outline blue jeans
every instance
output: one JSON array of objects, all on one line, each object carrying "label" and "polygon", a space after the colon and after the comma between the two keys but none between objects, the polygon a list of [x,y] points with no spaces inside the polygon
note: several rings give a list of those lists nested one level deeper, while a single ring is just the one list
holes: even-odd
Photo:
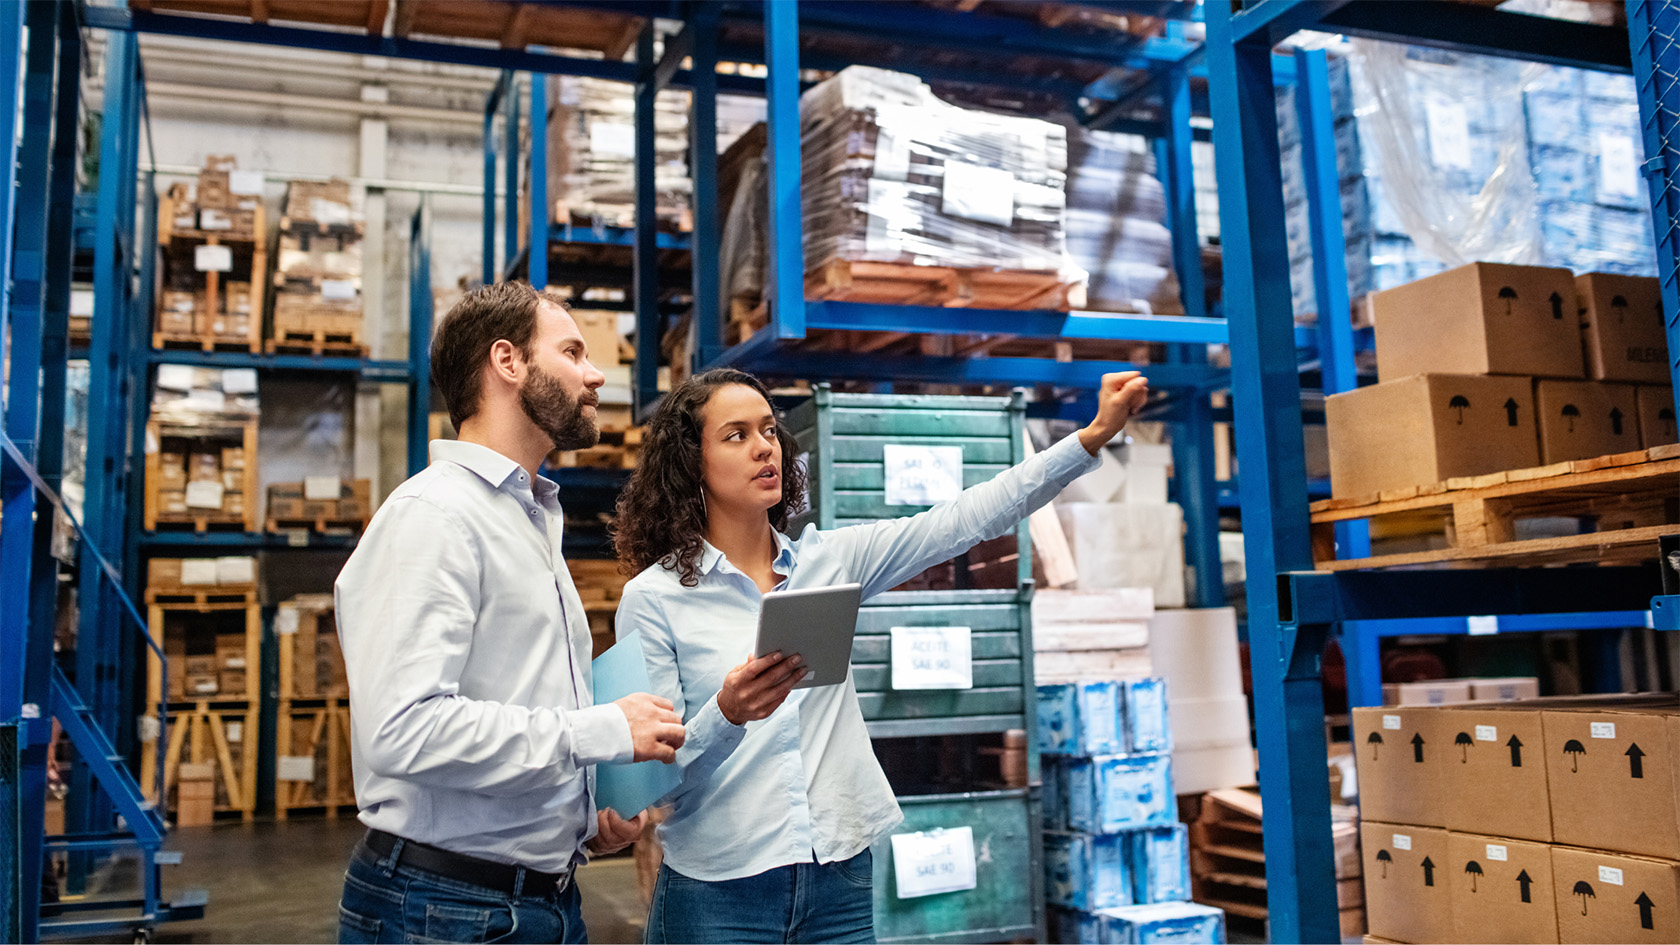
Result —
[{"label": "blue jeans", "polygon": [[874,943],[871,852],[867,850],[848,860],[825,864],[813,862],[781,867],[740,879],[713,882],[692,879],[662,865],[657,878],[646,933],[645,943]]},{"label": "blue jeans", "polygon": [[545,897],[511,897],[495,890],[404,867],[394,867],[390,859],[381,857],[360,843],[351,856],[339,909],[339,943],[415,943],[438,942],[475,943],[588,943],[575,882]]}]

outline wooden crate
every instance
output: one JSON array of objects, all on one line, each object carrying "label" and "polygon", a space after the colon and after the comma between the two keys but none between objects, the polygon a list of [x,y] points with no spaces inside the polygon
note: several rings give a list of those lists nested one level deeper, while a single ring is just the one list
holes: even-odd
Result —
[{"label": "wooden crate", "polygon": [[546,461],[553,468],[633,469],[637,466],[644,432],[642,427],[618,428],[602,427],[601,440],[596,446],[580,450],[552,452]]},{"label": "wooden crate", "polygon": [[[215,770],[216,797],[213,811],[219,814],[237,814],[241,820],[249,822],[254,818],[259,713],[255,702],[217,707],[206,701],[201,701],[170,717],[164,760],[165,794],[169,795],[176,786],[181,764],[213,765]],[[142,749],[143,767],[141,781],[147,799],[155,801],[156,751]]]},{"label": "wooden crate", "polygon": [[382,33],[391,0],[131,0],[130,5],[133,9],[168,14],[206,14],[247,19],[256,23],[281,22],[363,28],[369,36]]},{"label": "wooden crate", "polygon": [[267,531],[274,533],[303,530],[323,534],[360,533],[371,519],[371,482],[367,479],[354,479],[341,482],[339,499],[313,500],[304,498],[303,483],[270,484],[267,501]]},{"label": "wooden crate", "polygon": [[[163,422],[153,417],[147,424],[143,510],[143,529],[156,532],[160,527],[172,529],[190,529],[200,533],[215,530],[259,531],[256,504],[257,481],[255,460],[258,421],[229,422],[212,426],[187,426]],[[239,512],[202,509],[171,510],[164,502],[164,494],[174,491],[175,480],[166,478],[162,457],[167,452],[161,448],[166,441],[214,443],[221,447],[236,446],[243,451],[238,493],[243,497],[243,507]]]},{"label": "wooden crate", "polygon": [[282,699],[332,699],[349,697],[342,652],[338,644],[332,593],[299,595],[281,604],[276,616],[275,627],[278,644],[278,690]]},{"label": "wooden crate", "polygon": [[[266,279],[268,253],[267,249],[265,212],[260,200],[250,212],[253,221],[251,233],[234,236],[225,232],[177,226],[178,208],[183,206],[184,194],[174,189],[161,199],[158,220],[161,257],[160,285],[152,343],[154,348],[198,348],[205,351],[232,350],[261,351],[266,294],[261,288]],[[243,334],[217,333],[211,326],[215,320],[227,317],[228,285],[235,283],[248,286],[248,312],[231,315],[244,320]],[[197,272],[193,263],[198,246],[227,246],[235,257],[231,272]],[[190,328],[183,323],[171,299],[186,285],[191,283],[195,297]]]},{"label": "wooden crate", "polygon": [[283,698],[279,704],[276,749],[275,815],[277,820],[284,820],[294,812],[319,811],[329,819],[337,819],[340,813],[355,806],[351,748],[350,704],[346,698],[297,702]]},{"label": "wooden crate", "polygon": [[[1680,481],[1680,446],[1666,445],[1647,450],[1465,478],[1362,497],[1322,500],[1310,506],[1316,567],[1324,571],[1422,565],[1448,566],[1495,563],[1625,563],[1656,558],[1658,537],[1674,532],[1676,483]],[[1444,534],[1447,548],[1345,560],[1335,558],[1334,525],[1339,521],[1371,520],[1373,528],[1407,528],[1413,533]],[[1515,524],[1524,518],[1567,517],[1594,519],[1600,530],[1587,534],[1520,540],[1515,539]]]},{"label": "wooden crate", "polygon": [[992,268],[960,268],[831,259],[806,273],[805,292],[807,299],[868,302],[891,304],[1021,310],[1070,310],[1083,304],[1083,285],[1066,281],[1059,271],[1015,270]]}]

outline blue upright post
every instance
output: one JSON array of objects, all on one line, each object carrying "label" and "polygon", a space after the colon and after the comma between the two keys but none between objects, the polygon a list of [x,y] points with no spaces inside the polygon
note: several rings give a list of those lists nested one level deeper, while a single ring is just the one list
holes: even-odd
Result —
[{"label": "blue upright post", "polygon": [[519,189],[519,136],[521,121],[517,74],[509,72],[507,76],[503,101],[504,107],[503,146],[503,214],[504,242],[503,255],[508,265],[512,265],[517,255],[519,244],[517,205]]},{"label": "blue upright post", "polygon": [[410,477],[427,466],[431,388],[429,351],[433,322],[433,299],[430,267],[430,218],[429,195],[422,195],[411,222],[409,253],[410,274],[409,299],[409,359],[408,388],[409,410],[407,462]]},{"label": "blue upright post", "polygon": [[499,270],[496,263],[497,179],[497,146],[495,138],[495,119],[499,108],[501,95],[505,94],[510,72],[504,70],[486,100],[483,136],[484,141],[483,160],[483,229],[482,281],[486,286],[498,281]]},{"label": "blue upright post", "polygon": [[767,243],[770,326],[776,339],[800,339],[806,335],[801,175],[801,144],[799,106],[798,4],[792,0],[767,0],[764,6],[767,104],[769,213]]},{"label": "blue upright post", "polygon": [[689,25],[694,37],[691,54],[690,169],[692,183],[693,236],[691,240],[692,282],[699,365],[710,364],[724,349],[723,319],[720,286],[719,243],[722,231],[717,182],[717,10],[712,6],[699,4]]},{"label": "blue upright post", "polygon": [[657,367],[664,321],[659,303],[659,253],[657,240],[655,107],[657,92],[654,26],[650,20],[639,36],[636,49],[637,82],[634,87],[634,200],[633,299],[637,328],[633,409],[639,423],[659,399]]},{"label": "blue upright post", "polygon": [[1628,0],[1626,7],[1633,71],[1638,93],[1646,161],[1643,169],[1648,185],[1672,377],[1680,381],[1680,127],[1680,43],[1680,5],[1671,0]]},{"label": "blue upright post", "polygon": [[528,200],[530,210],[527,238],[527,267],[528,281],[540,291],[548,285],[549,205],[547,170],[547,76],[533,72],[530,76],[531,87],[530,130],[530,184]]},{"label": "blue upright post", "polygon": [[1296,365],[1278,135],[1269,37],[1263,33],[1234,42],[1229,5],[1207,6],[1207,56],[1224,250],[1225,302],[1232,346],[1232,375],[1246,559],[1249,628],[1262,794],[1266,799],[1265,837],[1270,933],[1274,941],[1340,942],[1325,762],[1321,660],[1327,626],[1285,627],[1280,618],[1277,572],[1311,569],[1299,381]]}]

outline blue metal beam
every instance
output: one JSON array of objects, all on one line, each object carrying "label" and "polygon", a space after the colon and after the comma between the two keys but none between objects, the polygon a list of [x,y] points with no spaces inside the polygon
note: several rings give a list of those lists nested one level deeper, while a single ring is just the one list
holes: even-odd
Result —
[{"label": "blue metal beam", "polygon": [[[705,368],[732,366],[772,376],[816,380],[835,379],[1027,386],[1045,384],[1068,388],[1097,389],[1104,374],[1137,369],[1147,376],[1153,389],[1197,388],[1207,377],[1205,369],[1170,364],[1142,365],[1126,362],[1090,361],[1059,362],[1041,358],[978,358],[902,357],[779,350],[771,337],[767,343],[753,344],[767,335],[762,331],[751,340],[729,350]],[[757,348],[757,354],[741,352],[748,348]]]},{"label": "blue metal beam", "polygon": [[1190,316],[1140,316],[1081,311],[1003,310],[828,301],[809,301],[805,307],[806,329],[846,329],[941,334],[949,333],[1008,334],[1034,338],[1100,339],[1202,344],[1226,343],[1227,337],[1225,320]]},{"label": "blue metal beam", "polygon": [[[483,157],[482,282],[487,285],[497,281],[496,251],[497,189],[497,153],[494,132],[501,97],[509,85],[512,74],[505,69],[487,97],[483,127],[484,152]],[[507,247],[507,254],[511,259],[513,247]]]},{"label": "blue metal beam", "polygon": [[699,362],[706,363],[724,349],[724,336],[720,249],[723,226],[717,183],[718,152],[717,129],[717,89],[715,74],[718,57],[718,22],[716,9],[701,3],[683,32],[691,37],[688,46],[696,79],[691,97],[689,114],[691,195],[693,222],[691,285]]},{"label": "blue metal beam", "polygon": [[[801,177],[801,140],[797,85],[800,58],[799,41],[801,5],[793,3],[767,3],[764,10],[767,77],[767,130],[768,212],[766,294],[771,319],[765,334],[786,340],[805,337],[803,223]],[[880,12],[884,7],[871,5],[870,13]]]},{"label": "blue metal beam", "polygon": [[521,124],[517,74],[507,76],[508,90],[502,101],[503,164],[502,169],[504,181],[503,197],[505,204],[503,211],[503,255],[510,260],[520,247],[517,208],[520,179],[519,157],[520,151],[519,137]]},{"label": "blue metal beam", "polygon": [[1325,624],[1346,621],[1408,620],[1493,615],[1505,616],[1642,611],[1662,585],[1656,566],[1563,568],[1514,568],[1473,570],[1291,571],[1277,576],[1283,622],[1293,625]]},{"label": "blue metal beam", "polygon": [[[529,217],[526,239],[528,281],[540,290],[549,284],[549,262],[546,241],[551,210],[548,174],[548,112],[546,76],[531,73],[530,144],[530,191],[528,195]],[[511,157],[510,164],[518,163]]]},{"label": "blue metal beam", "polygon": [[655,111],[657,92],[655,81],[655,39],[653,23],[644,26],[636,46],[637,80],[634,90],[634,200],[635,204],[632,296],[637,317],[635,377],[632,387],[633,409],[638,423],[646,417],[659,397],[657,368],[664,324],[659,302],[660,293],[657,220]]},{"label": "blue metal beam", "polygon": [[[1671,379],[1680,378],[1680,118],[1680,51],[1673,39],[1680,34],[1680,6],[1660,0],[1628,0],[1627,7],[1628,34],[1641,119],[1644,157],[1643,173],[1647,181],[1668,350]],[[1672,608],[1663,611],[1665,617],[1675,612]]]},{"label": "blue metal beam", "polygon": [[405,383],[408,379],[410,362],[331,357],[318,357],[300,354],[253,354],[245,352],[212,352],[154,349],[145,354],[151,364],[179,364],[226,369],[231,368],[249,368],[261,370],[284,370],[318,372],[337,372],[355,374],[362,380],[391,383]]},{"label": "blue metal beam", "polygon": [[431,215],[429,195],[423,195],[411,221],[409,251],[409,360],[408,389],[409,413],[407,455],[409,475],[415,475],[426,467],[428,460],[428,442],[431,396],[430,361],[429,352],[434,316],[434,306],[431,277]]},{"label": "blue metal beam", "polygon": [[1338,8],[1347,4],[1351,0],[1262,0],[1264,2],[1252,3],[1230,16],[1232,41],[1238,43],[1262,41],[1269,46],[1278,45],[1295,32],[1311,28]]},{"label": "blue metal beam", "polygon": [[[1444,0],[1414,0],[1408,3],[1350,2],[1323,16],[1317,28],[1324,31],[1442,49],[1454,52],[1504,57],[1575,68],[1627,73],[1631,66],[1626,33],[1621,28],[1568,21],[1551,17],[1502,12],[1487,7]],[[1278,0],[1266,0],[1266,6]]]}]

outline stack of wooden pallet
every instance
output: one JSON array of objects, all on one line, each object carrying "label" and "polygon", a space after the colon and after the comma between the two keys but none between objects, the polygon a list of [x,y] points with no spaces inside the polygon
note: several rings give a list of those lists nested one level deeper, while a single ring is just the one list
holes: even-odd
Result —
[{"label": "stack of wooden pallet", "polygon": [[336,631],[332,594],[300,594],[279,605],[274,624],[279,646],[279,699],[276,734],[275,801],[277,820],[301,810],[314,810],[332,818],[355,803],[350,754],[350,708],[345,666]]},{"label": "stack of wooden pallet", "polygon": [[321,183],[293,179],[288,184],[285,213],[281,221],[274,283],[276,288],[270,351],[295,351],[313,354],[359,357],[366,353],[363,302],[361,293],[363,224],[354,210],[349,182],[338,180]]},{"label": "stack of wooden pallet", "polygon": [[263,294],[258,286],[267,265],[266,232],[261,173],[239,171],[232,156],[211,156],[194,185],[174,184],[160,202],[158,224],[162,271],[153,339],[153,347],[259,351],[263,317]]}]

